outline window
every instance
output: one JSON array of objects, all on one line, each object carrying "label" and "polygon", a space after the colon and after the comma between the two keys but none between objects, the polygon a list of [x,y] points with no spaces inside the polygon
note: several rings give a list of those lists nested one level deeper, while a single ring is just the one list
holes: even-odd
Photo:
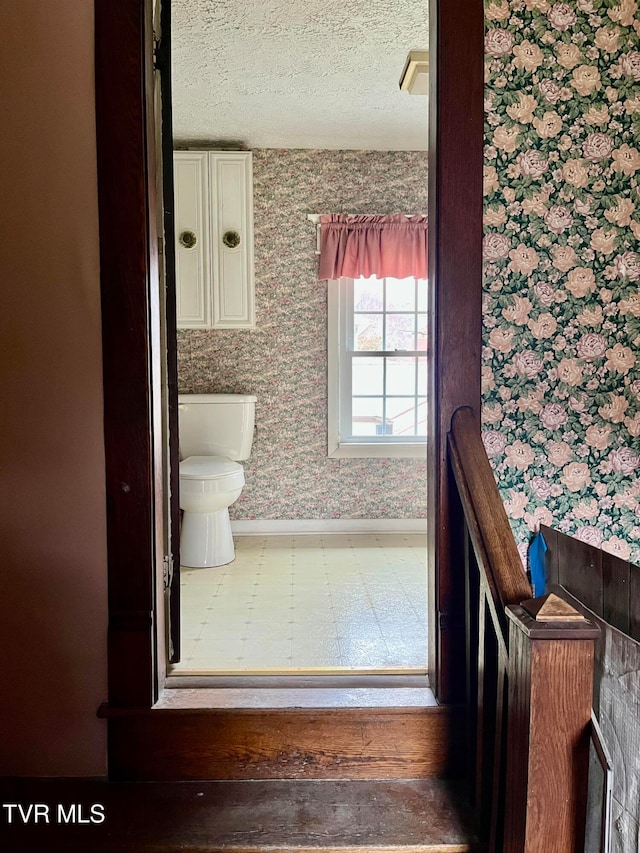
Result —
[{"label": "window", "polygon": [[352,456],[425,456],[427,409],[427,280],[411,278],[399,279],[370,277],[357,279],[343,278],[329,282],[328,342],[329,392],[328,455],[337,457]]}]

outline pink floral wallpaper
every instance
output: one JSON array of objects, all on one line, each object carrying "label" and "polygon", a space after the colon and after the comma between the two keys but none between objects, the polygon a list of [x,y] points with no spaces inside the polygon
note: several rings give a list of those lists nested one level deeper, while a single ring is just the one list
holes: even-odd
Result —
[{"label": "pink floral wallpaper", "polygon": [[640,297],[637,286],[640,279],[640,19],[636,0],[491,0],[485,5],[486,35],[485,134],[483,436],[521,551],[541,521],[624,558],[640,563]]},{"label": "pink floral wallpaper", "polygon": [[245,465],[246,487],[230,513],[235,519],[410,518],[426,517],[426,466],[411,459],[333,459],[326,457],[327,417],[326,286],[318,282],[315,227],[306,219],[307,213],[427,213],[427,155],[423,152],[386,152],[264,149],[253,151],[257,325],[255,330],[181,330],[178,335],[180,392],[188,393],[231,392],[256,394],[258,399],[256,415],[257,430],[251,458]]}]

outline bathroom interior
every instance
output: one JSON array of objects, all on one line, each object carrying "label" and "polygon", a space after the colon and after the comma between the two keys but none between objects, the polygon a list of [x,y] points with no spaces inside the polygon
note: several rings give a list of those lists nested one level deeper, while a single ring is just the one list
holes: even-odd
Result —
[{"label": "bathroom interior", "polygon": [[[366,438],[352,448],[335,449],[333,422],[344,390],[336,388],[340,360],[332,324],[331,288],[343,286],[318,279],[319,214],[427,217],[427,101],[424,85],[428,39],[427,4],[422,0],[334,2],[275,0],[172,0],[172,86],[178,310],[178,355],[181,535],[180,606],[181,658],[169,667],[171,676],[314,675],[399,675],[424,679],[427,671],[426,483],[426,279],[360,278],[353,285],[352,308],[356,342],[385,327],[372,345],[378,358],[353,360],[353,430]],[[411,66],[417,94],[401,90],[399,82]],[[402,319],[411,325],[409,333],[391,331]],[[374,387],[383,370],[383,403]],[[356,370],[365,382],[356,402]],[[408,60],[410,50],[423,61],[413,68]],[[401,427],[408,411],[413,427]]]}]

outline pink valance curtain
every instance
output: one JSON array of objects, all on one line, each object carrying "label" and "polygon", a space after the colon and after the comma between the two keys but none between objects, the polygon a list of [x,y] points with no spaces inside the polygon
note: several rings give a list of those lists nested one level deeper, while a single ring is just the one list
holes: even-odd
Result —
[{"label": "pink valance curtain", "polygon": [[362,215],[330,214],[319,217],[321,226],[319,279],[353,278],[369,276],[403,278],[409,277],[428,278],[427,256],[427,217],[419,215],[408,217],[404,215]]}]

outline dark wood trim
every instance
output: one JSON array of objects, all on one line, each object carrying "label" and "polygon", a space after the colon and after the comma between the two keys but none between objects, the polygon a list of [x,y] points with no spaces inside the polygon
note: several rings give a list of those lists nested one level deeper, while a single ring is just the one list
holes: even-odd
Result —
[{"label": "dark wood trim", "polygon": [[436,613],[430,639],[432,685],[440,702],[461,701],[465,693],[464,578],[462,560],[452,560],[450,533],[451,484],[447,466],[447,437],[453,413],[459,406],[470,406],[477,416],[480,411],[482,260],[483,74],[484,13],[481,0],[430,0],[430,115],[429,224],[431,316],[430,340],[436,343],[432,352],[429,397],[435,402],[430,413],[428,462],[429,570]]},{"label": "dark wood trim", "polygon": [[468,407],[462,407],[455,412],[452,418],[449,442],[452,468],[477,559],[496,605],[503,609],[508,604],[518,604],[531,597],[531,587],[526,577],[511,528],[481,437],[480,418]]},{"label": "dark wood trim", "polygon": [[120,705],[151,705],[154,700],[154,583],[157,555],[157,498],[153,424],[154,416],[153,384],[156,374],[152,344],[155,336],[153,294],[157,279],[155,235],[149,230],[156,214],[150,210],[150,197],[155,182],[149,171],[147,104],[153,101],[149,98],[150,30],[145,17],[149,7],[143,0],[95,0],[96,105],[102,316],[109,587],[109,700]]},{"label": "dark wood trim", "polygon": [[558,853],[573,853],[584,848],[593,679],[594,641],[601,633],[593,622],[570,624],[537,623],[521,607],[511,606],[507,610],[510,623],[509,646],[509,725],[507,736],[506,792],[504,846],[505,853],[552,849]]},{"label": "dark wood trim", "polygon": [[431,707],[427,708],[343,709],[221,709],[168,711],[154,710],[132,714],[116,713],[109,718],[110,779],[146,781],[204,779],[394,779],[460,775],[462,739],[457,739],[458,749],[450,748],[464,720],[462,709]]},{"label": "dark wood trim", "polygon": [[545,562],[547,588],[561,585],[584,606],[616,628],[636,640],[640,640],[640,567],[564,533],[542,525],[541,530],[547,546]]},{"label": "dark wood trim", "polygon": [[630,573],[629,586],[629,635],[640,642],[640,570],[637,566],[635,571]]},{"label": "dark wood trim", "polygon": [[[507,615],[510,620],[517,623],[520,631],[530,640],[582,640],[586,639],[595,640],[599,638],[601,633],[596,624],[585,617],[579,622],[553,623],[539,622],[520,606],[512,605],[507,610]],[[554,587],[556,591],[561,594],[563,590],[559,587]]]},{"label": "dark wood trim", "polygon": [[640,568],[620,559],[606,552],[602,552],[602,618],[613,626],[640,640],[640,634],[631,632],[631,621],[632,603],[638,600],[631,593],[631,578],[634,574],[637,580],[640,580]]},{"label": "dark wood trim", "polygon": [[180,660],[180,526],[179,483],[178,400],[177,323],[175,256],[173,149],[171,46],[171,0],[161,0],[160,18],[161,38],[156,54],[156,66],[160,73],[162,97],[161,113],[162,165],[162,202],[164,233],[163,245],[165,292],[165,325],[168,410],[168,428],[170,472],[169,476],[170,502],[171,556],[173,564],[173,574],[170,589],[169,614],[171,645],[171,663]]}]

